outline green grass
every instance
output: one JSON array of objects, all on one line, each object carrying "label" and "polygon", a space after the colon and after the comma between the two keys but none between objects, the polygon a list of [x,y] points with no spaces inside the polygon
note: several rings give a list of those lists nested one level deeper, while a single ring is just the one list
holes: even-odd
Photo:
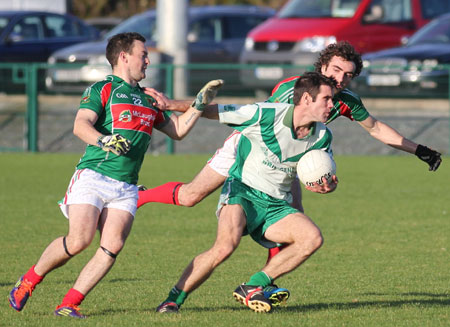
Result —
[{"label": "green grass", "polygon": [[[184,208],[160,204],[147,205],[139,210],[130,237],[115,266],[105,278],[87,297],[82,306],[83,312],[90,317],[82,322],[52,316],[53,310],[73,283],[81,268],[98,247],[98,238],[87,250],[47,277],[36,289],[24,310],[20,314],[9,308],[6,297],[17,278],[36,262],[46,245],[55,238],[66,233],[68,226],[56,203],[63,195],[80,155],[73,154],[4,154],[0,155],[0,222],[0,287],[4,299],[0,304],[0,326],[157,326],[450,326],[450,173],[448,156],[439,170],[433,173],[427,171],[426,165],[412,156],[336,157],[340,185],[335,193],[323,195],[304,192],[304,203],[307,213],[321,228],[325,241],[323,247],[300,268],[277,281],[278,285],[289,288],[292,294],[287,307],[276,310],[273,314],[256,314],[236,303],[230,294],[238,284],[245,281],[264,264],[267,252],[246,236],[232,257],[217,269],[208,281],[188,298],[179,315],[160,315],[153,311],[166,296],[191,258],[211,245],[215,237],[216,221],[215,210],[218,193],[212,195],[194,208]],[[208,156],[180,156],[147,157],[141,172],[140,182],[148,186],[155,186],[168,181],[189,181],[202,167]]]}]

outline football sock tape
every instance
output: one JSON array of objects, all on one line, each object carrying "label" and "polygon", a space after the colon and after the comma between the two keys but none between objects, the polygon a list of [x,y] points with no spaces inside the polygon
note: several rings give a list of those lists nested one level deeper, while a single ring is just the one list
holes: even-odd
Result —
[{"label": "football sock tape", "polygon": [[105,248],[101,246],[99,247],[108,255],[114,259],[116,259],[117,256],[118,255],[111,252]]},{"label": "football sock tape", "polygon": [[63,246],[66,253],[69,257],[73,257],[73,255],[68,251],[66,242],[66,238],[64,235],[63,240]]}]

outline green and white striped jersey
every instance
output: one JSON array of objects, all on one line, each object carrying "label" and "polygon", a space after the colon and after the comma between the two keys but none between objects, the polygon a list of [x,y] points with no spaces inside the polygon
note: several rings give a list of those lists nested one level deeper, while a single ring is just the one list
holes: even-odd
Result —
[{"label": "green and white striped jersey", "polygon": [[318,122],[314,123],[308,136],[298,140],[293,127],[293,117],[294,105],[285,103],[269,103],[265,102],[248,105],[219,105],[219,121],[239,131],[243,134],[240,139],[235,162],[229,172],[229,176],[238,179],[245,184],[276,198],[291,201],[290,187],[296,175],[296,165],[300,158],[308,151],[314,149],[321,149],[330,150],[332,135],[330,130],[322,123]]}]

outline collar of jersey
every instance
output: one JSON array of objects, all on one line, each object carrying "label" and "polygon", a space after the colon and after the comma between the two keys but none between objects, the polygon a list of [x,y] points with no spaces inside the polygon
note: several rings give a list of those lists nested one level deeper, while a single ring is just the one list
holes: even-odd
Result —
[{"label": "collar of jersey", "polygon": [[[294,105],[291,105],[287,111],[283,120],[283,123],[286,127],[290,128],[293,139],[297,139],[297,136],[294,129],[293,122]],[[314,132],[316,127],[316,123],[314,122],[311,127],[309,133],[303,138],[302,139],[308,138],[309,136],[313,135]]]},{"label": "collar of jersey", "polygon": [[126,82],[121,78],[115,75],[110,74],[112,75],[106,75],[106,79],[116,83],[122,83],[131,89],[138,88],[140,88],[139,84],[135,84],[137,85],[134,87],[133,87],[128,83]]}]

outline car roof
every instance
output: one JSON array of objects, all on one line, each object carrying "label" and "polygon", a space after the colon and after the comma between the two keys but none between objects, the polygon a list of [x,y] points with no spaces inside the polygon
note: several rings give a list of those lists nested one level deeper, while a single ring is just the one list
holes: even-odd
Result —
[{"label": "car roof", "polygon": [[[272,8],[268,7],[248,5],[216,5],[214,6],[192,6],[188,7],[189,14],[194,16],[199,15],[211,14],[220,13],[228,13],[245,14],[254,13],[272,15],[277,11]],[[129,17],[129,18],[140,15],[147,16],[152,16],[156,15],[156,9],[150,9],[146,11]]]},{"label": "car roof", "polygon": [[34,14],[47,14],[66,15],[72,15],[70,14],[63,14],[55,12],[48,11],[44,11],[24,10],[13,10],[1,11],[0,9],[0,16],[7,17],[21,16],[25,15]]}]

